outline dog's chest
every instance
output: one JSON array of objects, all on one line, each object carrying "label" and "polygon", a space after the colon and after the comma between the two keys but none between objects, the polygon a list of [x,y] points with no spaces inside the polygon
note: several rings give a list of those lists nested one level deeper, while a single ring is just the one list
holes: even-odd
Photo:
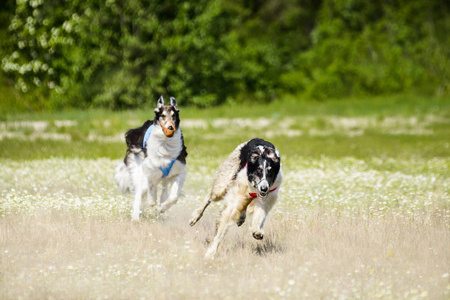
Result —
[{"label": "dog's chest", "polygon": [[156,169],[165,168],[172,164],[176,159],[179,155],[182,150],[182,143],[180,138],[176,136],[170,139],[162,139],[153,136],[153,133],[146,146],[147,150],[147,156],[144,160],[143,165],[144,171],[148,171],[150,173]]}]

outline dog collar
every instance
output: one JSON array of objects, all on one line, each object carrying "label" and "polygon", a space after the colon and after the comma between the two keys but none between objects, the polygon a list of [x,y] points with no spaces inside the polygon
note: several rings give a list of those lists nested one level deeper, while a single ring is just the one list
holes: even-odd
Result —
[{"label": "dog collar", "polygon": [[[257,193],[249,193],[249,196],[254,199],[257,198],[258,194],[257,196]],[[268,191],[271,192],[275,191],[275,190],[279,187],[276,187],[270,190]]]}]

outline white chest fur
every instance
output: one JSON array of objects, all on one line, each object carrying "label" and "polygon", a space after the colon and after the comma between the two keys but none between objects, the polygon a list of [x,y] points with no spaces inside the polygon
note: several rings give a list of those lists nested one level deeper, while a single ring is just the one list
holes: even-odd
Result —
[{"label": "white chest fur", "polygon": [[182,150],[181,130],[177,129],[173,137],[169,138],[164,135],[160,126],[155,126],[146,144],[147,153],[147,157],[144,161],[143,165],[144,169],[152,170],[166,167],[175,159],[176,159]]}]

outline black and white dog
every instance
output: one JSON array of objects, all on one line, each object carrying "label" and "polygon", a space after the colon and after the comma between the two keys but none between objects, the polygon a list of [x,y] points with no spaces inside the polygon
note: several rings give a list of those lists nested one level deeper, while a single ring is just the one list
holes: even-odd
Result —
[{"label": "black and white dog", "polygon": [[252,222],[250,228],[255,239],[263,239],[264,231],[262,228],[267,215],[275,203],[277,199],[279,189],[282,182],[282,173],[279,152],[272,143],[259,139],[253,139],[239,145],[228,157],[221,165],[215,178],[210,192],[200,207],[194,212],[190,221],[191,226],[195,225],[202,216],[207,206],[213,201],[226,200],[226,206],[222,213],[218,222],[215,236],[206,253],[205,258],[214,259],[217,249],[229,226],[235,222],[239,227],[245,222],[246,214],[253,214]]},{"label": "black and white dog", "polygon": [[[148,197],[150,206],[157,205],[159,211],[164,212],[177,202],[179,196],[186,177],[186,160],[187,154],[180,126],[179,110],[175,98],[170,97],[170,105],[165,105],[163,97],[161,96],[154,111],[155,115],[153,120],[147,120],[141,127],[129,130],[125,135],[126,142],[128,147],[123,162],[118,165],[115,170],[115,180],[120,190],[124,193],[128,191],[134,194],[134,201],[132,215],[132,220],[137,221]],[[157,203],[157,187],[158,183],[162,183],[162,190],[159,203]]]}]

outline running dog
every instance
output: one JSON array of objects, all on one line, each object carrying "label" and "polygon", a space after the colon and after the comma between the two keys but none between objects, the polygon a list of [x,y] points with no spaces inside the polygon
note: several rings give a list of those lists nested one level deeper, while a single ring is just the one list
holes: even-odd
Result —
[{"label": "running dog", "polygon": [[[167,211],[170,207],[176,203],[180,195],[186,176],[186,161],[187,153],[180,125],[179,111],[175,98],[170,97],[170,105],[165,105],[161,95],[154,110],[155,115],[153,120],[148,120],[140,127],[128,131],[125,135],[127,147],[125,158],[115,169],[115,181],[122,192],[130,192],[134,194],[134,200],[132,214],[132,221],[138,221],[140,214],[148,198],[150,207],[158,204],[157,209],[161,212]],[[159,203],[157,203],[157,185],[162,182],[162,190]]]},{"label": "running dog", "polygon": [[226,200],[226,206],[221,215],[218,222],[215,236],[205,255],[205,259],[214,259],[219,245],[225,235],[227,230],[234,222],[240,227],[245,221],[247,213],[253,216],[250,229],[254,238],[260,240],[264,238],[264,231],[262,228],[267,215],[275,203],[277,199],[279,189],[282,182],[282,173],[279,152],[272,143],[259,139],[253,139],[239,145],[235,149],[221,165],[213,182],[211,190],[200,207],[194,212],[189,222],[191,226],[195,225],[202,216],[208,205],[213,201]]}]

